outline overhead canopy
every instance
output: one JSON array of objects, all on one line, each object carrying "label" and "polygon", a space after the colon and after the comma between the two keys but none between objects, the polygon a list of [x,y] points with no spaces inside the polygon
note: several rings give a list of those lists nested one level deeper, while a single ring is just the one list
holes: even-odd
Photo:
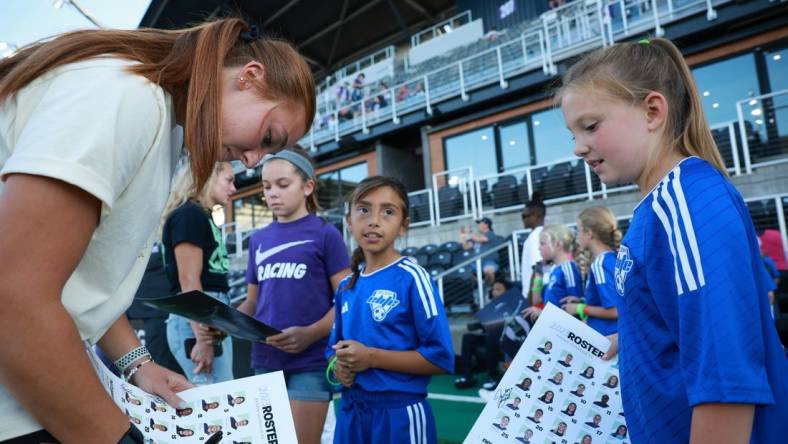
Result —
[{"label": "overhead canopy", "polygon": [[374,51],[397,42],[406,41],[413,34],[443,18],[451,16],[454,12],[456,2],[451,0],[210,0],[152,0],[139,26],[168,29],[184,27],[211,18],[233,15],[240,15],[250,21],[258,24],[265,32],[285,38],[297,45],[301,53],[309,62],[316,77],[320,79],[342,66]]}]

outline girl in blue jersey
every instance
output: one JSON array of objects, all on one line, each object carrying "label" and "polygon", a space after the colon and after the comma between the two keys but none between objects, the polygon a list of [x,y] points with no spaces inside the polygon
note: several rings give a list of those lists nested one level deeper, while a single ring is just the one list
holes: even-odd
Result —
[{"label": "girl in blue jersey", "polygon": [[249,245],[249,258],[246,276],[248,291],[247,299],[239,306],[239,310],[281,330],[281,334],[269,337],[266,343],[252,344],[252,364],[257,374],[281,370],[284,374],[298,440],[302,444],[319,444],[333,390],[323,376],[326,364],[324,352],[334,316],[331,297],[342,279],[349,274],[349,259],[343,239],[336,227],[317,216],[316,177],[309,155],[299,147],[290,147],[275,154],[266,155],[262,161],[262,181],[265,200],[277,219],[252,235]]},{"label": "girl in blue jersey", "polygon": [[615,44],[588,55],[566,72],[558,98],[568,126],[576,139],[575,154],[581,156],[606,185],[634,183],[645,197],[635,208],[630,226],[618,252],[614,278],[619,299],[619,331],[607,356],[620,352],[621,387],[629,437],[634,443],[783,443],[788,433],[788,364],[771,318],[767,295],[769,279],[764,270],[751,217],[740,194],[731,183],[708,126],[692,75],[677,48],[667,39],[656,39]]},{"label": "girl in blue jersey", "polygon": [[539,245],[540,254],[545,262],[552,261],[553,266],[548,279],[542,291],[542,295],[544,303],[526,308],[522,314],[534,323],[542,311],[544,305],[550,303],[560,307],[565,297],[574,296],[577,300],[582,294],[581,286],[582,280],[578,266],[571,258],[571,253],[574,243],[574,237],[571,231],[564,225],[557,224],[545,226],[540,234]]},{"label": "girl in blue jersey", "polygon": [[580,248],[590,253],[592,258],[587,277],[584,303],[576,298],[569,297],[564,298],[562,307],[567,313],[578,316],[595,330],[606,336],[616,333],[618,313],[616,306],[618,297],[615,292],[614,271],[616,260],[615,250],[617,252],[623,234],[618,230],[615,216],[609,208],[602,206],[588,207],[579,214],[577,221],[577,240]]},{"label": "girl in blue jersey", "polygon": [[362,181],[352,195],[347,223],[359,247],[353,252],[351,263],[353,274],[343,281],[335,296],[335,319],[327,351],[334,374],[344,386],[334,442],[356,444],[377,443],[437,443],[436,429],[432,412],[425,398],[430,375],[452,372],[454,356],[448,324],[441,297],[426,271],[412,260],[401,256],[394,246],[396,238],[404,234],[409,226],[407,193],[403,185],[395,179],[375,175]]}]

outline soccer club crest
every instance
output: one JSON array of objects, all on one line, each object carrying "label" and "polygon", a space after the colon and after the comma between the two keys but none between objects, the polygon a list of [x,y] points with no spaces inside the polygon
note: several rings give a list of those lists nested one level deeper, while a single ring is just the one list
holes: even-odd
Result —
[{"label": "soccer club crest", "polygon": [[630,252],[628,247],[621,244],[617,257],[615,269],[615,281],[617,293],[622,297],[624,296],[625,284],[627,277],[633,266],[633,261],[630,256]]},{"label": "soccer club crest", "polygon": [[367,303],[369,304],[374,320],[378,322],[383,321],[389,312],[400,303],[395,292],[387,290],[377,290],[368,298]]}]

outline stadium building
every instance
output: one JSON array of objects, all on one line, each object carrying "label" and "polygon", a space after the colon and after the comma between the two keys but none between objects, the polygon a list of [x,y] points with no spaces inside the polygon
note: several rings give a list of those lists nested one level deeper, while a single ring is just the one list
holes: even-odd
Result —
[{"label": "stadium building", "polygon": [[[280,0],[265,2],[246,0],[153,0],[140,27],[175,28],[208,18],[240,13],[267,32],[291,40],[312,66],[318,84],[317,111],[311,130],[299,143],[313,154],[318,166],[321,215],[341,229],[350,248],[352,241],[343,223],[345,201],[356,184],[367,176],[381,174],[399,177],[410,189],[412,228],[400,244],[403,251],[417,258],[437,281],[453,325],[456,352],[470,314],[486,304],[481,275],[475,277],[473,262],[495,257],[505,278],[520,282],[519,253],[526,235],[520,217],[523,204],[537,191],[546,198],[547,222],[574,224],[576,215],[587,206],[603,203],[615,211],[623,230],[640,196],[633,186],[606,187],[573,153],[573,140],[551,96],[559,78],[578,56],[611,43],[660,36],[673,40],[687,58],[701,95],[705,113],[732,180],[747,201],[756,229],[781,240],[784,255],[788,236],[788,2],[776,0],[588,0],[565,1],[529,0],[323,0]],[[250,232],[270,222],[271,216],[263,201],[259,170],[238,169],[236,176],[237,193],[226,213],[226,238],[237,254],[234,297],[245,297],[243,275]],[[442,440],[459,443],[467,432],[445,424],[449,415],[467,415],[467,429],[483,406],[474,393],[451,391],[451,378],[435,378],[433,398]],[[478,256],[458,245],[460,229],[488,216],[504,242]],[[778,319],[783,342],[788,344],[788,304],[784,297]]]}]

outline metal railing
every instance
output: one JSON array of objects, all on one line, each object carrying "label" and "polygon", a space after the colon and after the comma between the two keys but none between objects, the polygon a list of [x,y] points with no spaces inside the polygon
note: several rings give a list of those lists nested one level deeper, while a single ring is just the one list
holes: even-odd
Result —
[{"label": "metal railing", "polygon": [[[468,10],[436,24],[417,33],[411,36],[411,46],[415,47],[419,45],[424,41],[432,40],[432,39],[444,34],[450,32],[454,29],[469,23],[472,21],[471,11]],[[445,26],[449,26],[448,30],[446,30]]]},{"label": "metal railing", "polygon": [[474,218],[476,214],[476,200],[473,195],[474,181],[473,168],[469,166],[440,172],[433,174],[432,185],[435,195],[435,224],[440,225],[441,223],[465,218]]},{"label": "metal railing", "polygon": [[432,189],[428,188],[408,193],[410,218],[411,222],[410,227],[428,226],[435,226],[435,207]]},{"label": "metal railing", "polygon": [[[546,73],[556,74],[556,62],[595,48],[641,33],[651,31],[660,36],[665,25],[705,11],[708,19],[713,20],[716,16],[715,7],[732,0],[584,0],[570,3],[560,8],[546,12],[526,28],[518,38],[503,43],[391,87],[391,100],[380,111],[373,121],[369,121],[363,105],[379,93],[370,93],[363,100],[347,104],[323,105],[323,114],[319,114],[310,132],[300,143],[304,146],[313,146],[358,131],[368,131],[369,127],[391,119],[396,124],[402,114],[422,109],[431,114],[433,104],[455,97],[467,98],[472,90],[497,82],[503,88],[508,87],[508,79],[521,73],[541,68]],[[410,85],[409,91],[421,83],[420,92],[415,97],[411,94],[401,97],[394,92]]]},{"label": "metal railing", "polygon": [[751,173],[754,168],[788,162],[788,108],[788,89],[736,101],[736,106],[738,118],[738,127],[741,137],[745,173]]},{"label": "metal railing", "polygon": [[475,309],[483,308],[485,304],[484,283],[482,264],[485,259],[496,260],[499,272],[504,271],[508,273],[513,282],[515,274],[512,243],[508,240],[481,253],[470,256],[447,269],[436,273],[431,273],[432,277],[436,282],[448,313],[464,313],[471,312]]}]

